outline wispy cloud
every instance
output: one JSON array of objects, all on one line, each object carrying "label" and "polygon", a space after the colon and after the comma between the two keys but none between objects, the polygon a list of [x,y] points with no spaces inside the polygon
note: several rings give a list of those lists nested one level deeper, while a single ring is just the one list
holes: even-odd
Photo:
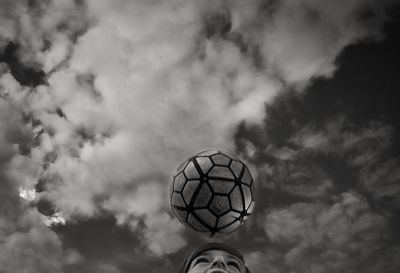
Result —
[{"label": "wispy cloud", "polygon": [[[391,231],[394,227],[397,215],[399,190],[399,157],[391,152],[395,145],[394,130],[392,126],[376,121],[372,121],[364,127],[355,124],[342,115],[327,122],[323,125],[317,126],[311,121],[284,140],[286,146],[280,146],[272,141],[266,150],[258,153],[267,155],[267,159],[259,169],[262,180],[261,193],[272,200],[257,213],[264,219],[257,224],[264,229],[267,240],[265,249],[247,253],[251,267],[257,272],[264,272],[268,269],[274,272],[284,272],[294,270],[298,272],[317,272],[352,271],[379,272],[383,270],[395,270],[396,262],[390,258],[399,251],[390,242],[394,235]],[[292,197],[284,200],[271,196],[280,192]]]},{"label": "wispy cloud", "polygon": [[363,197],[356,194],[348,193],[339,196],[333,204],[329,205],[321,203],[297,203],[282,209],[272,209],[266,213],[263,224],[266,233],[270,239],[271,243],[265,250],[249,254],[249,260],[253,265],[256,272],[264,272],[268,267],[274,272],[282,272],[294,270],[298,272],[305,272],[366,271],[379,263],[380,256],[375,254],[385,250],[385,230],[387,222],[384,217],[371,211],[369,206]]}]

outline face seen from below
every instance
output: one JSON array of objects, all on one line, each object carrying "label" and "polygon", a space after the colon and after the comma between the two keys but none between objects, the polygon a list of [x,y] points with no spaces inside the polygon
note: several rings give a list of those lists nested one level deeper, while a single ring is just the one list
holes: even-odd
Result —
[{"label": "face seen from below", "polygon": [[188,273],[246,273],[245,266],[242,261],[238,258],[230,254],[225,251],[219,250],[210,250],[203,252],[192,261],[189,268]]}]

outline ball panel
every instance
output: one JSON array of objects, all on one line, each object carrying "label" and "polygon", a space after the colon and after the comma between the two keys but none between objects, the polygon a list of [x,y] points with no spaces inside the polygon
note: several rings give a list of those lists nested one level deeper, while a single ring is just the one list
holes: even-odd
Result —
[{"label": "ball panel", "polygon": [[230,179],[234,179],[233,173],[231,172],[229,168],[220,166],[213,166],[211,170],[208,175],[210,177],[225,178]]},{"label": "ball panel", "polygon": [[196,157],[196,160],[201,169],[204,175],[205,174],[210,170],[210,169],[213,165],[213,164],[210,159],[211,158],[200,156],[202,157]]},{"label": "ball panel", "polygon": [[184,201],[181,194],[176,192],[174,192],[171,199],[171,203],[173,206],[182,207],[182,208],[186,207],[187,204]]},{"label": "ball panel", "polygon": [[185,168],[184,173],[187,179],[196,179],[200,178],[200,175],[197,170],[193,162],[192,161],[188,163],[188,164]]},{"label": "ball panel", "polygon": [[242,171],[243,165],[241,162],[235,160],[231,160],[233,161],[231,162],[230,167],[236,178],[238,179]]},{"label": "ball panel", "polygon": [[186,210],[174,207],[172,207],[173,209],[173,211],[177,217],[180,222],[184,223],[188,222],[187,221],[188,214]]},{"label": "ball panel", "polygon": [[175,171],[175,173],[179,173],[180,172],[185,168],[189,161],[187,160],[186,160],[180,164]]},{"label": "ball panel", "polygon": [[202,152],[201,151],[198,155],[197,153],[197,156],[211,156],[211,155],[219,153],[219,151],[213,150],[206,150]]},{"label": "ball panel", "polygon": [[251,214],[253,212],[255,203],[253,200],[247,209],[247,214]]},{"label": "ball panel", "polygon": [[254,180],[250,187],[251,192],[252,196],[253,203],[255,200],[255,196],[256,192],[255,191]]},{"label": "ball panel", "polygon": [[212,192],[208,185],[206,183],[202,183],[201,187],[197,195],[196,199],[194,203],[194,207],[197,208],[202,207],[206,207],[208,204],[212,196]]},{"label": "ball panel", "polygon": [[209,182],[210,185],[214,192],[214,193],[225,194],[229,194],[235,185],[235,182],[231,181],[221,180],[210,179]]},{"label": "ball panel", "polygon": [[218,232],[218,230],[213,232],[212,232],[210,236],[210,238],[220,238],[226,235],[226,234]]},{"label": "ball panel", "polygon": [[241,182],[245,183],[245,184],[250,186],[251,182],[252,182],[252,178],[250,173],[247,167],[245,167],[244,173],[241,179]]},{"label": "ball panel", "polygon": [[219,216],[229,211],[230,210],[230,206],[228,197],[226,196],[218,195],[214,195],[212,199],[209,207],[212,212]]},{"label": "ball panel", "polygon": [[227,226],[233,222],[239,219],[240,215],[240,213],[232,211],[229,211],[229,212],[222,216],[218,218],[217,228],[221,228]]},{"label": "ball panel", "polygon": [[209,231],[209,228],[207,227],[197,219],[196,218],[192,213],[190,213],[187,221],[189,225],[193,227],[196,231],[202,232],[206,232]]},{"label": "ball panel", "polygon": [[242,222],[240,222],[239,220],[232,223],[232,224],[226,227],[219,230],[219,232],[226,234],[230,233],[239,228]]},{"label": "ball panel", "polygon": [[248,208],[249,207],[252,200],[252,197],[251,192],[249,187],[245,185],[242,185],[243,194],[245,203],[245,208]]},{"label": "ball panel", "polygon": [[211,228],[215,227],[217,219],[218,218],[207,209],[196,209],[195,212],[198,217],[205,223],[207,223],[210,227]]},{"label": "ball panel", "polygon": [[192,198],[194,193],[199,185],[200,181],[198,180],[191,180],[187,181],[182,192],[183,197],[185,202],[188,204],[189,204]]},{"label": "ball panel", "polygon": [[185,184],[186,180],[185,175],[184,177],[183,173],[179,173],[175,178],[173,184],[173,190],[176,191],[177,191],[181,192]]},{"label": "ball panel", "polygon": [[230,200],[231,208],[237,211],[242,211],[243,209],[242,195],[240,190],[239,186],[236,186],[233,190],[230,195]]},{"label": "ball panel", "polygon": [[215,165],[216,164],[221,165],[228,166],[230,161],[230,158],[229,158],[223,154],[219,153],[219,154],[212,155],[211,158],[211,159]]}]

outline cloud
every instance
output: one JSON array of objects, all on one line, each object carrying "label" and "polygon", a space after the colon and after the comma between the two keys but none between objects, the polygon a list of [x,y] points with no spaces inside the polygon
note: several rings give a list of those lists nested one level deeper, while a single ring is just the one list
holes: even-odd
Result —
[{"label": "cloud", "polygon": [[393,127],[376,121],[371,121],[367,127],[363,128],[355,128],[355,125],[342,116],[326,124],[325,128],[319,129],[310,127],[306,127],[295,135],[292,140],[297,144],[301,145],[308,152],[321,153],[340,158],[346,158],[346,163],[347,167],[355,172],[356,187],[362,192],[374,197],[378,201],[383,201],[393,208],[399,208],[399,203],[397,202],[400,192],[400,188],[397,182],[400,177],[400,169],[397,167],[400,159],[391,152],[395,144],[395,132]]},{"label": "cloud", "polygon": [[5,0],[1,2],[2,11],[6,11],[1,17],[2,24],[0,40],[0,45],[6,46],[7,42],[12,42],[16,44],[20,47],[18,56],[23,64],[32,67],[40,65],[45,72],[50,72],[63,62],[67,58],[70,53],[73,42],[80,34],[84,32],[88,24],[85,5],[83,1],[61,1],[57,0],[41,2],[42,1],[31,1],[29,4],[24,1],[11,1]]},{"label": "cloud", "polygon": [[181,224],[176,222],[171,216],[166,213],[160,215],[154,216],[150,218],[147,218],[145,222],[146,228],[144,232],[144,235],[147,241],[148,241],[149,249],[158,255],[168,254],[173,253],[180,249],[187,244],[185,240],[179,235],[182,231],[183,228]]},{"label": "cloud", "polygon": [[[271,242],[271,250],[274,254],[271,264],[276,266],[275,270],[280,273],[284,268],[298,272],[364,271],[377,264],[381,256],[376,254],[386,249],[385,242],[386,237],[384,231],[387,225],[387,220],[382,216],[372,211],[364,198],[357,194],[347,193],[338,196],[336,202],[331,205],[320,203],[297,203],[283,209],[273,209],[267,212],[264,219],[264,229]],[[277,260],[283,263],[277,266]]]},{"label": "cloud", "polygon": [[107,264],[100,264],[98,269],[99,271],[97,272],[106,273],[119,273],[120,271],[116,266]]},{"label": "cloud", "polygon": [[312,0],[302,1],[254,1],[247,2],[233,1],[232,16],[232,29],[238,31],[248,39],[259,45],[262,56],[268,68],[281,76],[283,80],[289,83],[306,83],[311,79],[322,76],[331,76],[336,69],[335,60],[344,47],[371,36],[376,37],[379,33],[380,27],[386,18],[381,5],[392,2],[378,3],[374,1],[353,0],[339,6],[329,1],[316,1]]},{"label": "cloud", "polygon": [[[29,168],[30,164],[23,164],[19,165],[21,171],[23,169],[27,171],[18,175],[13,173],[16,162],[21,158],[29,157],[30,143],[32,139],[31,128],[24,123],[19,109],[4,99],[0,97],[0,181],[0,190],[1,194],[0,203],[0,266],[3,272],[7,273],[18,272],[61,272],[64,265],[76,263],[81,259],[80,254],[72,249],[63,248],[62,243],[58,236],[44,225],[41,219],[41,215],[35,208],[31,208],[25,204],[20,202],[19,192],[19,188],[24,187],[28,184],[36,183],[35,178]],[[3,77],[3,82],[7,79]]]},{"label": "cloud", "polygon": [[398,271],[398,265],[392,258],[397,252],[395,234],[391,231],[396,229],[399,187],[398,182],[398,155],[392,150],[396,149],[396,137],[394,128],[388,124],[372,120],[368,123],[363,125],[356,124],[344,115],[338,115],[321,124],[312,121],[308,121],[283,140],[284,145],[271,141],[265,151],[260,151],[255,155],[265,160],[259,162],[260,177],[259,191],[271,200],[260,206],[258,213],[262,218],[257,224],[264,229],[267,240],[262,249],[248,251],[246,255],[254,272],[264,272],[268,270],[274,272],[380,272],[384,270]]},{"label": "cloud", "polygon": [[[149,228],[146,239],[162,241],[159,237],[164,236],[152,219],[167,223],[176,234],[181,229],[164,217],[169,208],[165,201],[166,195],[154,194],[151,199],[152,205],[148,207],[146,198],[130,207],[116,206],[114,200],[134,198],[143,183],[151,179],[161,192],[165,192],[170,174],[178,163],[191,154],[207,147],[217,147],[227,150],[234,150],[233,141],[228,141],[232,136],[236,125],[244,119],[251,121],[261,120],[263,113],[263,101],[277,92],[277,85],[273,80],[263,77],[251,64],[235,45],[223,40],[213,41],[204,40],[201,33],[201,18],[194,4],[189,2],[176,8],[179,1],[151,6],[145,3],[89,3],[90,15],[99,20],[77,42],[68,67],[62,68],[48,77],[49,85],[36,87],[37,91],[30,96],[26,91],[26,109],[40,122],[44,131],[38,138],[40,143],[35,149],[43,156],[38,162],[45,161],[46,154],[55,153],[54,162],[49,162],[45,170],[39,165],[37,169],[41,179],[52,181],[48,186],[48,191],[57,208],[68,218],[95,216],[103,207],[125,217],[145,217]],[[92,75],[93,81],[81,83],[82,75]],[[61,109],[66,118],[57,115],[57,109]],[[177,238],[178,246],[183,246],[182,239]],[[161,243],[168,253],[168,243]],[[135,30],[131,25],[143,25]],[[195,57],[199,52],[203,54],[202,58]],[[91,85],[92,91],[83,89]],[[153,16],[146,15],[151,10]],[[16,164],[16,170],[22,167]],[[99,202],[93,202],[96,197]]]},{"label": "cloud", "polygon": [[0,264],[3,271],[7,273],[17,272],[63,272],[63,266],[76,263],[80,261],[81,257],[76,251],[63,249],[61,241],[55,233],[47,228],[41,221],[39,212],[33,210],[29,210],[23,214],[17,223],[16,229],[5,237],[2,236],[2,242],[0,245]]},{"label": "cloud", "polygon": [[263,251],[255,251],[257,252],[252,252],[247,254],[245,257],[247,267],[251,270],[251,272],[257,273],[266,272],[274,273],[278,273],[280,272],[278,268],[276,268],[273,264],[274,260],[278,258],[277,257],[276,254],[272,251],[265,252]]},{"label": "cloud", "polygon": [[[151,251],[155,254],[161,256],[165,254],[173,253],[185,246],[186,242],[180,235],[183,229],[182,225],[165,212],[165,207],[169,207],[168,200],[165,198],[167,195],[159,183],[148,183],[139,185],[134,193],[123,193],[115,194],[104,202],[104,208],[115,214],[119,224],[126,224],[134,230],[141,232]],[[141,218],[145,228],[140,226]]]},{"label": "cloud", "polygon": [[272,140],[264,151],[260,152],[256,156],[263,154],[268,160],[261,161],[259,170],[264,182],[261,186],[266,189],[282,191],[307,200],[330,200],[331,196],[351,190],[355,190],[366,196],[379,207],[384,210],[393,212],[399,205],[397,201],[400,189],[398,183],[400,170],[397,166],[400,159],[393,151],[396,147],[395,130],[391,125],[373,120],[364,125],[358,125],[342,114],[336,117],[327,119],[325,123],[319,125],[313,121],[306,121],[304,125],[294,129],[293,133],[282,139],[283,145]]},{"label": "cloud", "polygon": [[[303,128],[293,136],[293,142],[307,149],[314,150],[318,150],[325,153],[332,153],[336,150],[339,152],[358,151],[365,149],[369,150],[374,147],[381,151],[388,148],[391,144],[393,129],[389,125],[373,120],[364,128],[359,128],[344,116],[340,116],[330,120],[321,128],[317,128],[311,124],[308,125]],[[355,165],[367,163],[366,158],[363,160],[360,158],[354,158],[353,164]],[[355,162],[360,160],[360,162]]]},{"label": "cloud", "polygon": [[[96,1],[66,1],[32,2],[32,6],[5,1],[1,4],[12,7],[12,16],[3,16],[5,33],[1,45],[11,41],[18,45],[18,64],[36,68],[46,73],[46,83],[29,89],[18,84],[11,68],[3,73],[1,83],[8,91],[7,101],[16,107],[16,111],[27,115],[32,133],[23,143],[29,143],[26,153],[11,153],[10,176],[24,188],[33,188],[38,181],[45,181],[46,198],[71,222],[98,216],[106,211],[114,214],[121,223],[129,225],[134,232],[139,232],[138,223],[144,222],[143,241],[156,255],[175,252],[186,244],[176,220],[170,217],[166,194],[170,175],[178,162],[202,149],[215,147],[232,152],[236,149],[233,137],[239,124],[259,124],[264,118],[265,103],[271,103],[276,95],[289,85],[300,88],[316,77],[332,75],[335,68],[334,60],[344,47],[370,35],[375,35],[384,21],[381,13],[372,11],[373,27],[353,15],[366,9],[374,11],[375,4],[368,1],[351,1],[340,7],[327,2],[304,1],[300,4],[290,2],[234,1],[227,3],[222,1],[208,2],[174,0],[168,1]],[[316,175],[323,183],[317,195],[321,196],[331,188],[331,181],[316,167]],[[289,151],[280,151],[281,158],[289,159],[296,155]],[[298,177],[307,177],[298,171]]]}]

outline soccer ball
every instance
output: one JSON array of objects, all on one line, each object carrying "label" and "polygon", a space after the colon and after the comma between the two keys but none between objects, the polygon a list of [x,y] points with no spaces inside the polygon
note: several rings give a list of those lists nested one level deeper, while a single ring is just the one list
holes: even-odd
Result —
[{"label": "soccer ball", "polygon": [[170,194],[170,199],[172,210],[181,223],[190,227],[197,231],[208,235],[211,237],[219,236],[230,233],[240,227],[252,212],[254,208],[254,203],[255,187],[253,179],[246,165],[239,160],[220,151],[212,150],[206,150],[190,158],[182,163],[177,169],[172,177],[172,184]]}]

